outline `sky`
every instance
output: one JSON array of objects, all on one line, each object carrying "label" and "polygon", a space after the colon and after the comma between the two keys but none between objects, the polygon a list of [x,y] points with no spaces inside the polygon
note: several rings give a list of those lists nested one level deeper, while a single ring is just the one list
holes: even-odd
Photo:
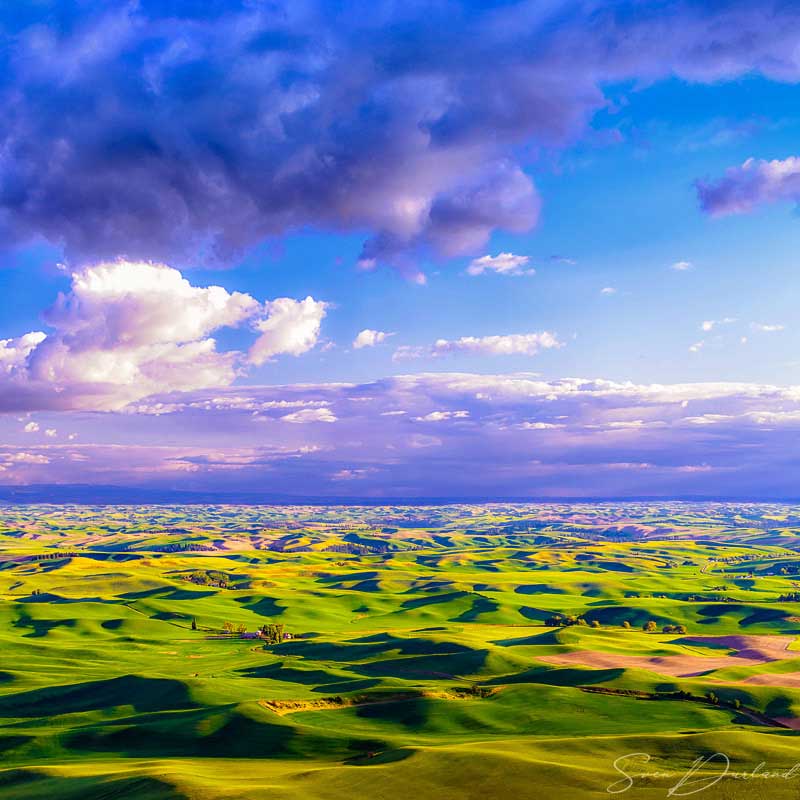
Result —
[{"label": "sky", "polygon": [[800,497],[800,339],[796,255],[800,247],[800,8],[786,2],[339,2],[23,0],[0,10],[0,485],[75,484],[301,496],[419,498],[707,496],[751,499]]}]

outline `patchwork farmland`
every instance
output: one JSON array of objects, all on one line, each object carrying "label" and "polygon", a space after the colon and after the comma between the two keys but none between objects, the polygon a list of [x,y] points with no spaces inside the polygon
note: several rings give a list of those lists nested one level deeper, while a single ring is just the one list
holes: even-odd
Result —
[{"label": "patchwork farmland", "polygon": [[796,797],[798,782],[790,773],[800,753],[800,507],[747,504],[606,503],[416,507],[262,507],[210,506],[156,507],[6,506],[0,513],[0,798],[334,798],[365,797],[474,798],[490,796],[605,798],[611,790],[633,798],[663,797],[704,757],[691,780],[707,780],[704,798]]}]

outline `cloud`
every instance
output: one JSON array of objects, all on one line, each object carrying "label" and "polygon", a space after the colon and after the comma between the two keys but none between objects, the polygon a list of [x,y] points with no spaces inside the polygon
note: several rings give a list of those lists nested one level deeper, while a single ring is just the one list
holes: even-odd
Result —
[{"label": "cloud", "polygon": [[562,347],[563,345],[554,333],[545,331],[537,333],[501,335],[493,335],[480,337],[468,336],[453,340],[439,339],[431,347],[400,346],[392,357],[397,360],[426,357],[436,357],[461,353],[467,353],[490,356],[507,355],[535,356],[542,350]]},{"label": "cloud", "polygon": [[779,332],[785,330],[785,326],[781,324],[769,324],[757,323],[753,322],[750,326],[753,331],[762,332]]},{"label": "cloud", "polygon": [[693,263],[685,260],[681,260],[673,263],[670,267],[672,270],[679,271],[687,271],[693,269]]},{"label": "cloud", "polygon": [[6,479],[16,482],[23,482],[31,473],[30,468],[51,464],[50,459],[45,455],[41,453],[34,453],[20,450],[12,451],[0,452],[0,473]]},{"label": "cloud", "polygon": [[454,341],[439,339],[434,345],[434,351],[436,355],[461,352],[476,353],[488,355],[521,355],[530,356],[537,355],[541,350],[557,348],[562,346],[555,334],[546,331],[539,333],[500,335],[477,337],[462,337]]},{"label": "cloud", "polygon": [[19,338],[0,340],[0,378],[4,375],[9,375],[23,368],[28,358],[35,348],[45,340],[46,334],[42,332],[31,332]]},{"label": "cloud", "polygon": [[540,421],[522,421],[516,426],[523,430],[553,430],[565,427],[566,425],[562,424]]},{"label": "cloud", "polygon": [[783,160],[766,161],[749,158],[741,166],[729,168],[722,177],[715,181],[701,180],[696,182],[697,193],[702,210],[712,216],[723,216],[746,213],[763,204],[780,201],[788,201],[797,202],[800,198],[800,157],[790,157]]},{"label": "cloud", "polygon": [[111,0],[98,9],[79,4],[33,4],[21,15],[7,9],[0,17],[6,49],[0,98],[5,113],[0,138],[0,240],[10,247],[45,240],[62,249],[73,264],[119,257],[165,261],[181,268],[198,261],[223,262],[268,238],[305,228],[366,233],[362,261],[391,264],[415,276],[418,254],[430,250],[445,256],[479,252],[495,229],[524,233],[537,223],[540,201],[528,169],[543,148],[564,148],[587,134],[595,113],[608,107],[605,87],[636,86],[668,78],[708,83],[756,73],[775,80],[796,81],[800,72],[796,57],[797,8],[781,2],[672,3],[448,3],[419,6],[382,1],[343,8],[320,0],[298,3],[164,3]]},{"label": "cloud", "polygon": [[40,428],[39,424],[33,421],[24,424],[23,429],[25,433],[30,433],[39,432]]},{"label": "cloud", "polygon": [[702,322],[700,327],[703,332],[711,332],[713,329],[722,325],[729,325],[737,322],[738,320],[734,318],[727,317],[719,320],[706,320]]},{"label": "cloud", "polygon": [[613,295],[617,293],[618,291],[616,288],[612,287],[605,287],[601,289],[601,294],[606,295]]},{"label": "cloud", "polygon": [[363,329],[358,333],[353,342],[352,346],[356,349],[360,349],[366,347],[373,347],[384,342],[390,336],[395,334],[369,329]]},{"label": "cloud", "polygon": [[488,271],[492,271],[498,274],[516,276],[536,274],[534,269],[525,269],[530,260],[529,256],[516,255],[508,253],[500,253],[496,256],[486,255],[473,260],[467,268],[467,274],[475,277]]},{"label": "cloud", "polygon": [[441,438],[425,434],[420,434],[416,433],[408,436],[405,441],[409,448],[415,450],[442,446],[443,442]]},{"label": "cloud", "polygon": [[439,422],[454,419],[464,419],[470,416],[469,411],[465,410],[449,410],[443,411],[442,410],[429,412],[423,416],[415,417],[415,421],[422,422]]},{"label": "cloud", "polygon": [[330,304],[315,300],[310,296],[301,301],[288,298],[279,298],[265,304],[267,317],[255,323],[255,327],[261,334],[249,350],[249,362],[260,365],[280,354],[301,355],[314,347],[318,340],[322,321]]},{"label": "cloud", "polygon": [[338,419],[329,408],[324,407],[322,408],[309,408],[303,409],[281,416],[281,421],[297,424],[304,424],[321,422],[322,423],[335,423]]},{"label": "cloud", "polygon": [[[338,495],[347,471],[358,477],[359,493],[374,496],[467,496],[662,495],[793,496],[800,474],[795,456],[800,446],[800,387],[747,383],[640,384],[599,379],[546,380],[534,374],[425,373],[396,376],[366,383],[228,387],[171,395],[171,410],[162,414],[119,412],[69,414],[69,426],[79,433],[82,444],[50,439],[32,446],[12,414],[0,418],[0,439],[11,443],[0,448],[3,481],[104,483],[286,494]],[[280,422],[269,425],[268,443],[263,445],[265,429],[253,416],[254,408]],[[46,412],[39,422],[55,427],[66,412]],[[295,405],[299,401],[323,405]]]},{"label": "cloud", "polygon": [[278,354],[299,355],[315,345],[327,304],[309,297],[302,301],[283,298],[261,304],[249,295],[215,286],[195,287],[177,270],[162,264],[118,261],[91,265],[72,273],[71,289],[43,314],[53,333],[33,332],[19,338],[0,341],[0,410],[31,410],[45,408],[113,410],[157,393],[230,385],[245,367],[245,356],[237,351],[218,352],[212,333],[221,328],[238,326],[248,320],[260,334],[250,350],[249,363],[260,364]]},{"label": "cloud", "polygon": [[336,481],[342,481],[363,480],[376,471],[373,469],[342,469],[335,472],[331,475],[331,480]]},{"label": "cloud", "polygon": [[258,311],[259,305],[252,297],[215,286],[203,288],[193,286],[176,270],[161,264],[113,262],[94,265],[73,273],[70,293],[62,294],[43,317],[57,332],[45,338],[28,356],[26,367],[28,381],[80,396],[93,397],[99,405],[113,407],[158,392],[187,390],[231,383],[236,376],[235,355],[217,352],[215,340],[207,335],[218,328],[237,325]]}]

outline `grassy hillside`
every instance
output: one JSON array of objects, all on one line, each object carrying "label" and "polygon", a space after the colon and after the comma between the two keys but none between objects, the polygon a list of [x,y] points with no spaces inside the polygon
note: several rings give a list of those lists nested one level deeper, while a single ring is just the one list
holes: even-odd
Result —
[{"label": "grassy hillside", "polygon": [[[339,798],[366,797],[475,798],[501,794],[607,797],[609,785],[632,798],[664,797],[697,758],[722,753],[691,778],[707,777],[704,798],[797,797],[800,775],[775,775],[795,765],[800,725],[800,661],[795,510],[787,508],[662,505],[657,507],[553,506],[334,509],[13,507],[0,513],[0,798]],[[224,630],[255,630],[278,622],[292,637],[273,644]],[[649,763],[624,758],[631,753],[648,753]]]}]

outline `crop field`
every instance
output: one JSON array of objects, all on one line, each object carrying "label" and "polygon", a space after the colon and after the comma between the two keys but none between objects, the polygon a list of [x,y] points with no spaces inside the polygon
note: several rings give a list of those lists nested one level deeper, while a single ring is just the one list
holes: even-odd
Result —
[{"label": "crop field", "polygon": [[800,797],[800,508],[782,505],[657,503],[532,505],[456,505],[435,507],[3,506],[0,514],[0,799],[347,798],[627,797],[784,798]]}]

